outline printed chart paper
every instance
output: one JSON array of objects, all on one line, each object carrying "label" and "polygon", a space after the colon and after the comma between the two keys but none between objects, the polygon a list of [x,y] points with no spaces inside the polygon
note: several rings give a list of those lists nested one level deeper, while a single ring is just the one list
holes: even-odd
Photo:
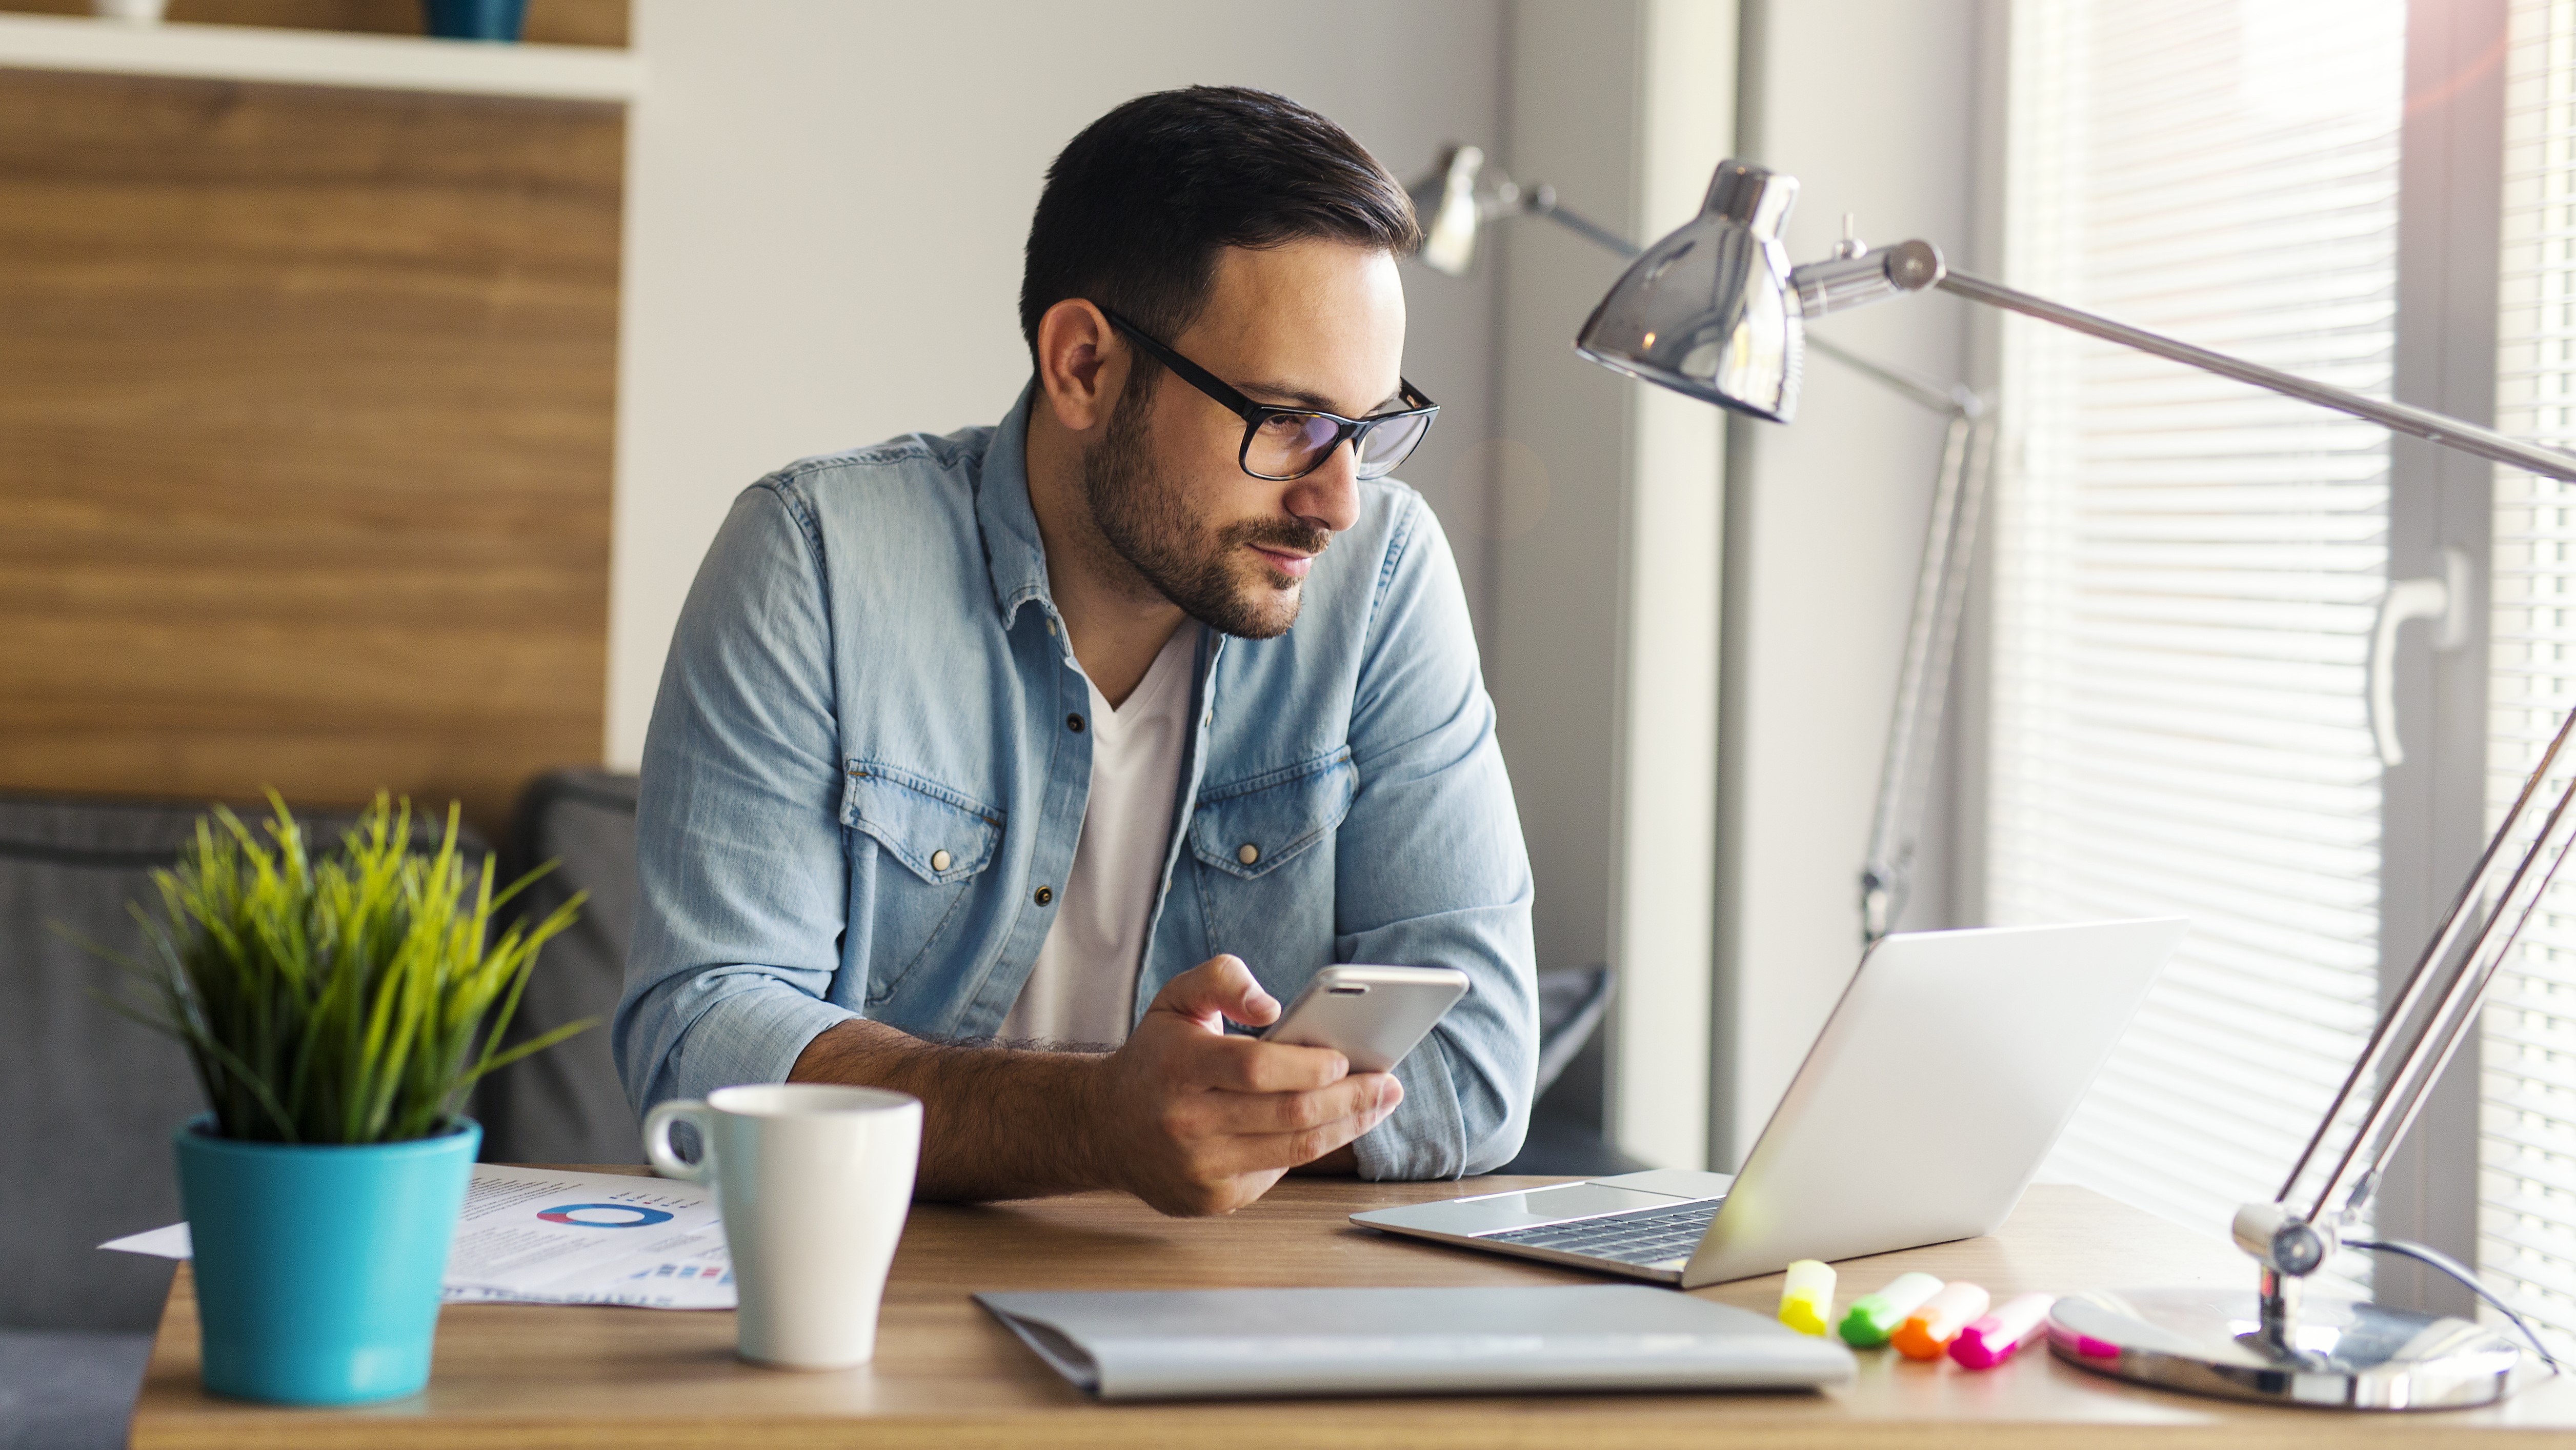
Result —
[{"label": "printed chart paper", "polygon": [[[475,1164],[450,1255],[442,1295],[444,1302],[617,1305],[673,1309],[732,1309],[737,1302],[722,1230],[711,1194],[705,1187],[663,1179]],[[112,1241],[99,1247],[184,1260],[192,1253],[186,1224],[180,1224]]]}]

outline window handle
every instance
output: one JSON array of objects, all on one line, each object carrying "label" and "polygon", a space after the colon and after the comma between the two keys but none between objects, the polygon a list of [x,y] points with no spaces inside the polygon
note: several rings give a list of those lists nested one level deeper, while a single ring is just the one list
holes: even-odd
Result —
[{"label": "window handle", "polygon": [[2441,550],[2442,575],[2392,580],[2378,607],[2371,634],[2366,693],[2369,721],[2382,767],[2395,767],[2406,759],[2397,728],[2394,694],[2398,628],[2412,619],[2438,622],[2432,642],[2435,651],[2449,652],[2468,643],[2471,596],[2471,563],[2464,550],[2447,546]]}]

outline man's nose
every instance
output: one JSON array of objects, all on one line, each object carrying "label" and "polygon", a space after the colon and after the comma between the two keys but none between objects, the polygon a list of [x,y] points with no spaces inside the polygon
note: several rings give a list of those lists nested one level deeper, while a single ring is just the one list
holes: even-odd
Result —
[{"label": "man's nose", "polygon": [[1283,503],[1289,512],[1302,519],[1338,533],[1356,524],[1358,511],[1355,443],[1346,441],[1336,447],[1315,470],[1292,483]]}]

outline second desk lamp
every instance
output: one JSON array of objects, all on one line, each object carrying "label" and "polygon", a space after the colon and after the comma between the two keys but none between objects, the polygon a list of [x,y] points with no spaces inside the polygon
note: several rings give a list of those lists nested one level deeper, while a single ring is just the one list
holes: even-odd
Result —
[{"label": "second desk lamp", "polygon": [[[1907,902],[1929,775],[1929,760],[1944,718],[1956,634],[1971,572],[1978,517],[1991,473],[1994,419],[1985,399],[1963,385],[1944,386],[1858,355],[1819,337],[1805,340],[1818,352],[1947,420],[1859,887],[1863,943],[1873,943],[1893,929]],[[1615,231],[1561,204],[1550,185],[1519,186],[1472,145],[1451,146],[1433,173],[1410,188],[1426,237],[1415,259],[1449,276],[1468,272],[1483,228],[1504,217],[1543,217],[1624,258],[1635,259],[1641,250]],[[1843,248],[1855,257],[1865,250],[1848,238]]]}]

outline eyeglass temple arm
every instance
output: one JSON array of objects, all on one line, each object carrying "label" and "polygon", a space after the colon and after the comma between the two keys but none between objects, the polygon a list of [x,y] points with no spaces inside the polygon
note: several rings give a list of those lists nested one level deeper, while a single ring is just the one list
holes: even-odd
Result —
[{"label": "eyeglass temple arm", "polygon": [[1248,422],[1262,406],[1223,380],[1113,312],[1103,307],[1102,314],[1111,321],[1113,328],[1162,364]]}]

